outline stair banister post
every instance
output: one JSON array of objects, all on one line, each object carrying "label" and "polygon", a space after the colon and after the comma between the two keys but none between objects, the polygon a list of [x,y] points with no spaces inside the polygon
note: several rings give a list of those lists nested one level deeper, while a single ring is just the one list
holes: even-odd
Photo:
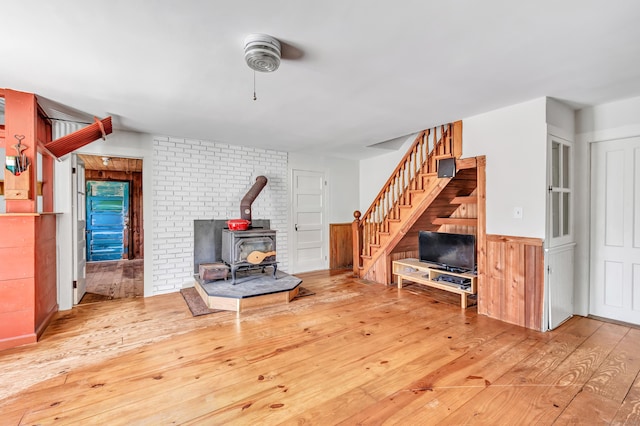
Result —
[{"label": "stair banister post", "polygon": [[360,266],[362,237],[361,230],[360,222],[361,212],[357,209],[354,213],[354,220],[352,224],[353,252],[353,271],[354,277],[359,278],[360,276]]}]

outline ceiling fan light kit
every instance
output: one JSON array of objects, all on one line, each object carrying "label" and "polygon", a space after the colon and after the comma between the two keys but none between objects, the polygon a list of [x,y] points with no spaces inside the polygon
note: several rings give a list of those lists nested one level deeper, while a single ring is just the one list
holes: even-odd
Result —
[{"label": "ceiling fan light kit", "polygon": [[264,72],[272,72],[277,70],[280,64],[281,54],[281,43],[275,38],[265,34],[251,34],[246,37],[244,41],[245,59],[248,66],[255,71]]}]

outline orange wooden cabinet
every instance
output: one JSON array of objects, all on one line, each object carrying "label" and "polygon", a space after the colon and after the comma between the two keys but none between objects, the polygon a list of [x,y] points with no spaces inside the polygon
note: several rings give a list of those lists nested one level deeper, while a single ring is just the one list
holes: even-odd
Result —
[{"label": "orange wooden cabinet", "polygon": [[[51,124],[39,107],[34,94],[0,88],[0,95],[5,101],[5,123],[0,130],[0,141],[5,149],[5,156],[22,159],[22,171],[18,174],[14,173],[16,163],[11,164],[12,158],[2,158],[3,192],[7,213],[0,216],[0,350],[35,341],[44,330],[57,310],[57,271],[56,216],[53,212],[53,158],[46,154],[43,146],[51,140]],[[42,206],[44,213],[38,213],[38,193],[42,193]],[[40,187],[35,179],[41,166],[43,182]],[[43,154],[39,165],[38,151]]]},{"label": "orange wooden cabinet", "polygon": [[0,253],[1,264],[0,269],[0,350],[28,343],[33,343],[44,330],[57,310],[56,233],[56,214],[6,214],[0,216]]}]

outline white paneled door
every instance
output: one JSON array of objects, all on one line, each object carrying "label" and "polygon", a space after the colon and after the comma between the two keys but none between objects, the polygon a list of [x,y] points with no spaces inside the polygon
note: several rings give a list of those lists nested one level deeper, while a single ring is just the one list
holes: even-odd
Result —
[{"label": "white paneled door", "polygon": [[640,138],[591,143],[591,238],[590,313],[598,316],[640,325]]},{"label": "white paneled door", "polygon": [[73,260],[74,304],[78,304],[86,292],[86,220],[85,167],[84,163],[77,155],[73,154],[72,159],[73,174],[72,175],[72,206],[74,251]]},{"label": "white paneled door", "polygon": [[293,184],[292,193],[293,197],[292,210],[292,217],[294,222],[293,239],[293,262],[292,269],[293,273],[325,269],[327,268],[327,246],[325,210],[325,178],[322,172],[303,170],[293,170],[292,178]]}]

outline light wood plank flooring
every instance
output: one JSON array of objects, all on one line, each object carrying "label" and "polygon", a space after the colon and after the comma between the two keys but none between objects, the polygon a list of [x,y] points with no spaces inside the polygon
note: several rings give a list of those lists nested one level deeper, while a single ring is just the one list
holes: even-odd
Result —
[{"label": "light wood plank flooring", "polygon": [[101,262],[88,262],[86,268],[86,292],[79,304],[83,304],[99,302],[109,300],[134,297],[141,297],[144,295],[143,268],[143,259],[135,259],[133,260],[103,261]]},{"label": "light wood plank flooring", "polygon": [[316,293],[282,306],[262,308],[237,314],[228,311],[193,318],[179,293],[85,305],[59,313],[38,343],[0,352],[0,424],[238,424],[393,424],[406,425],[439,424],[640,424],[640,329],[576,316],[556,330],[546,333],[535,332],[477,315],[474,307],[461,311],[456,299],[447,304],[439,293],[413,285],[399,289],[352,279],[348,271],[301,274],[303,286]]}]

